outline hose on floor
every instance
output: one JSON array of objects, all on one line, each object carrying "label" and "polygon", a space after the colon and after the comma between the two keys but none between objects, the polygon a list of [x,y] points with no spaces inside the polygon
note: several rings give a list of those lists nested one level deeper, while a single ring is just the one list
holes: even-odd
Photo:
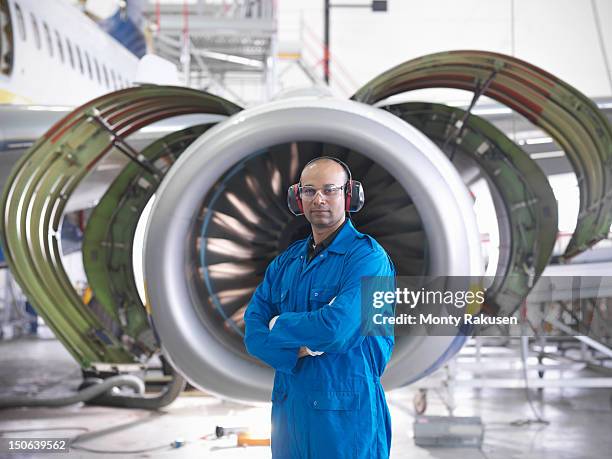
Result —
[{"label": "hose on floor", "polygon": [[[138,377],[131,375],[120,375],[111,377],[77,392],[77,393],[65,396],[48,398],[41,398],[24,396],[8,397],[0,398],[0,409],[6,408],[25,407],[59,407],[92,400],[98,397],[103,396],[114,387],[126,386],[131,388],[142,397],[145,389],[143,381]],[[112,395],[109,397],[120,397],[117,395]]]}]

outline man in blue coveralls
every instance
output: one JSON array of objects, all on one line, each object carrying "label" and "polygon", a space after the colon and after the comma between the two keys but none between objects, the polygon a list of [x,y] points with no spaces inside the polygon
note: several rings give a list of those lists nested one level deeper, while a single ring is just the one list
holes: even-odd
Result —
[{"label": "man in blue coveralls", "polygon": [[391,355],[394,342],[393,336],[364,336],[360,327],[361,315],[361,280],[367,276],[387,276],[394,281],[395,269],[385,250],[371,237],[357,231],[350,220],[345,218],[345,212],[360,210],[365,198],[360,183],[352,180],[348,166],[335,158],[321,157],[309,162],[302,171],[300,182],[288,190],[288,205],[294,214],[304,214],[311,225],[312,235],[291,245],[271,262],[245,313],[246,328],[244,342],[249,353],[276,369],[272,397],[272,454],[274,459],[295,458],[389,458],[391,437],[391,420],[380,378]]}]

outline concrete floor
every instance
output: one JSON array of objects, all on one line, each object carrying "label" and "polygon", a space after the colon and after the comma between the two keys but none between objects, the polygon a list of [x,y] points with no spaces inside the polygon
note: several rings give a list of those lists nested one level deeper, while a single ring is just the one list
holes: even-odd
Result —
[{"label": "concrete floor", "polygon": [[[456,390],[455,394],[457,405],[456,416],[481,416],[486,427],[483,448],[421,448],[413,445],[413,398],[417,390],[410,387],[390,392],[388,398],[393,424],[392,458],[424,459],[429,458],[451,459],[494,458],[512,459],[543,458],[608,458],[612,449],[612,389],[548,389],[541,393],[531,391],[537,411],[551,423],[547,426],[539,424],[510,425],[513,420],[534,419],[523,389]],[[72,449],[68,457],[127,457],[182,458],[204,457],[219,458],[270,458],[269,447],[236,448],[234,436],[221,439],[202,439],[213,433],[216,425],[269,427],[269,404],[258,407],[251,407],[220,401],[210,396],[186,394],[160,412],[77,405],[61,408],[21,408],[0,411],[0,436],[69,437],[81,435],[79,444],[90,449],[110,451],[127,450],[131,451],[160,446],[159,451],[136,454],[101,454]],[[0,343],[0,396],[19,395],[56,396],[76,389],[80,382],[80,369],[58,341],[52,339],[23,338]],[[427,415],[447,415],[445,407],[437,396],[429,395]],[[171,449],[166,446],[178,438],[185,439],[186,445],[179,449]],[[45,457],[41,453],[29,456],[0,453],[0,457]],[[38,432],[5,432],[16,429],[42,429]]]}]

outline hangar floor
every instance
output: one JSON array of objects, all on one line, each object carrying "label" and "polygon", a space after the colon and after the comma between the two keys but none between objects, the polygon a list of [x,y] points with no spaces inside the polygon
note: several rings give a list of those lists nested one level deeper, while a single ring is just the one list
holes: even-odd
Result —
[{"label": "hangar floor", "polygon": [[[511,425],[511,421],[534,418],[523,390],[511,389],[456,390],[455,394],[457,405],[456,416],[481,416],[486,428],[483,449],[422,448],[415,446],[412,432],[414,387],[392,391],[387,395],[393,422],[392,458],[422,459],[427,458],[490,458],[556,458],[607,458],[612,448],[612,391],[608,389],[547,389],[540,394],[535,390],[531,392],[537,408],[550,425],[535,424]],[[217,439],[202,439],[214,432],[215,426],[241,426],[247,424],[268,425],[270,406],[250,407],[221,401],[209,396],[187,392],[171,405],[160,412],[77,405],[57,409],[49,408],[12,409],[0,411],[0,434],[5,437],[69,437],[80,436],[79,445],[91,449],[108,451],[145,449],[161,445],[159,451],[136,454],[121,454],[121,457],[187,458],[198,457],[225,458],[270,458],[269,447],[254,446],[237,448],[234,436]],[[22,338],[0,343],[0,396],[19,395],[56,396],[77,388],[80,381],[80,369],[58,341],[52,339]],[[430,396],[427,415],[447,415],[445,408],[438,397]],[[111,455],[72,449],[70,457],[106,457]],[[172,449],[167,446],[180,437],[187,442],[181,449]],[[5,432],[15,429],[42,429],[38,432]],[[28,457],[10,453],[11,458]]]}]

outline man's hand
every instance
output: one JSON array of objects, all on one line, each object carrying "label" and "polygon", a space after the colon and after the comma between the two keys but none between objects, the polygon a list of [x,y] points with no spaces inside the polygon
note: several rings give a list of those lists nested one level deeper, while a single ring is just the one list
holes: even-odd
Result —
[{"label": "man's hand", "polygon": [[279,316],[277,315],[276,314],[269,322],[269,330],[273,330],[272,329],[275,323]]},{"label": "man's hand", "polygon": [[[303,346],[299,348],[298,354],[298,358],[299,358],[307,356],[317,356],[323,354],[323,352],[315,351],[310,351],[307,347]],[[269,329],[272,330],[279,316],[277,315],[272,318],[269,322]]]},{"label": "man's hand", "polygon": [[311,355],[308,352],[306,347],[304,346],[303,346],[299,348],[298,357],[299,358]]}]

